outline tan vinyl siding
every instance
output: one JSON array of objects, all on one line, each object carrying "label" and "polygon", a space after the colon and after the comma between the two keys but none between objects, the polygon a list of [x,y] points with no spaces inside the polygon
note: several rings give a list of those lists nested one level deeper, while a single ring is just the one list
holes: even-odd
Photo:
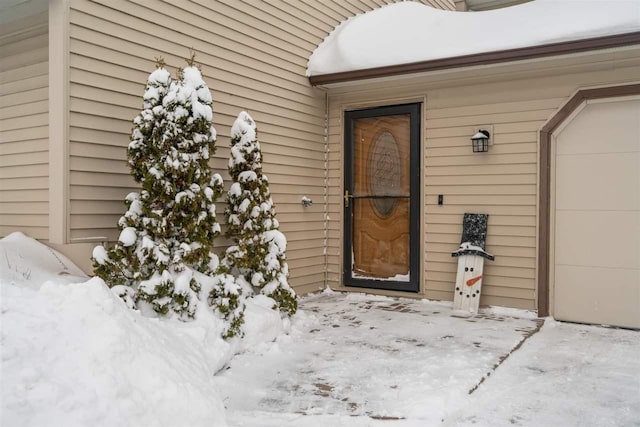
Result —
[{"label": "tan vinyl siding", "polygon": [[[126,152],[132,120],[139,110],[146,77],[153,68],[155,57],[163,56],[170,69],[182,66],[190,48],[194,48],[204,76],[214,97],[214,125],[218,131],[217,152],[211,163],[214,170],[226,173],[230,128],[240,110],[246,109],[257,122],[264,155],[264,169],[269,178],[281,228],[289,239],[288,252],[292,283],[300,293],[320,289],[324,282],[324,263],[323,246],[325,231],[323,203],[325,174],[324,169],[325,100],[323,92],[310,86],[305,75],[307,58],[334,26],[346,18],[390,1],[337,1],[249,0],[241,2],[235,0],[155,2],[152,7],[145,1],[114,2],[105,0],[72,0],[70,14],[70,231],[72,240],[83,237],[106,236],[111,240],[117,238],[116,221],[124,211],[123,199],[128,192],[137,190],[126,163]],[[302,208],[300,198],[306,195],[315,201],[311,208]],[[434,0],[435,6],[453,9],[452,1]],[[223,220],[223,204],[218,204],[219,219]],[[216,243],[223,247],[227,242],[221,237]]]},{"label": "tan vinyl siding", "polygon": [[19,22],[11,22],[11,31],[0,31],[0,115],[0,237],[18,230],[38,239],[48,239],[48,38],[47,13],[24,19]]},{"label": "tan vinyl siding", "polygon": [[[330,90],[330,136],[329,265],[329,284],[336,287],[341,285],[342,175],[342,122],[343,106],[391,104],[426,96],[423,142],[425,149],[423,183],[424,194],[422,296],[435,299],[452,300],[457,261],[450,254],[460,242],[462,217],[465,212],[490,213],[487,243],[487,250],[497,256],[495,262],[486,262],[481,303],[536,309],[537,217],[538,132],[547,119],[580,87],[631,82],[640,75],[638,58],[622,66],[600,71],[587,72],[588,65],[583,65],[581,71],[536,78],[534,72],[518,75],[514,73],[494,83],[491,78],[472,78],[469,83],[435,82],[428,78],[396,79],[377,84],[368,83]],[[493,141],[488,153],[472,154],[470,138],[480,126],[491,126]],[[444,194],[444,206],[437,206],[438,194]]]}]

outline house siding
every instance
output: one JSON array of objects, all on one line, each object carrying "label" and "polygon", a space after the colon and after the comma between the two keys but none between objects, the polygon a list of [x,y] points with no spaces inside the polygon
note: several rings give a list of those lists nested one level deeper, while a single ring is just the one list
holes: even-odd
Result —
[{"label": "house siding", "polygon": [[15,231],[20,231],[39,239],[48,239],[48,202],[49,176],[48,159],[48,19],[46,13],[15,21],[0,31],[0,114],[0,237]]},{"label": "house siding", "polygon": [[[492,82],[490,78],[469,83],[435,83],[428,78],[400,79],[390,79],[382,84],[367,83],[330,90],[330,161],[329,285],[343,290],[341,274],[343,165],[342,154],[343,141],[342,120],[344,108],[361,105],[366,106],[391,104],[422,97],[426,98],[422,141],[424,145],[423,204],[422,288],[420,297],[452,301],[457,262],[450,254],[460,243],[462,217],[465,212],[489,213],[487,250],[496,255],[496,261],[485,263],[481,304],[536,309],[538,196],[538,130],[579,87],[632,82],[640,75],[639,58],[619,66],[591,72],[544,72],[547,76],[512,76]],[[493,141],[488,153],[472,154],[470,138],[478,128],[490,126]],[[444,194],[444,206],[437,205],[438,194]]]},{"label": "house siding", "polygon": [[[293,286],[301,293],[319,289],[324,285],[325,272],[324,249],[325,227],[323,202],[325,186],[325,97],[322,91],[310,86],[305,75],[307,58],[335,25],[353,15],[392,1],[342,1],[246,0],[155,2],[151,8],[146,1],[113,2],[105,0],[72,0],[70,4],[70,38],[69,47],[70,111],[69,124],[70,240],[102,236],[112,241],[117,238],[116,222],[124,210],[123,199],[127,193],[136,189],[125,160],[132,119],[140,109],[145,79],[154,66],[154,58],[162,56],[170,69],[181,68],[192,47],[214,99],[214,125],[218,131],[217,152],[211,163],[214,170],[226,173],[230,127],[240,110],[247,110],[257,123],[264,156],[264,171],[268,176],[281,227],[288,239],[288,258]],[[453,9],[453,1],[433,0],[435,6]],[[301,206],[302,195],[317,202],[307,209]],[[221,249],[228,243],[222,236],[216,243]],[[223,204],[218,205],[219,218],[223,220]]]}]

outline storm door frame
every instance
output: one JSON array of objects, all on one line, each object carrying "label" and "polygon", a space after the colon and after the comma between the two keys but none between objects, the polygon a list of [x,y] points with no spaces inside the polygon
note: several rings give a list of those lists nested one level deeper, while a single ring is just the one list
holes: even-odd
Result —
[{"label": "storm door frame", "polygon": [[[344,111],[344,198],[342,202],[344,216],[343,255],[343,270],[342,274],[343,286],[418,293],[420,289],[420,254],[421,240],[420,226],[421,212],[420,208],[421,194],[420,188],[421,166],[421,121],[422,103],[410,103],[397,105],[383,106]],[[409,281],[401,281],[366,279],[353,277],[353,208],[356,203],[349,203],[345,206],[348,194],[352,194],[355,186],[353,162],[355,158],[353,137],[354,133],[354,120],[364,118],[370,118],[406,114],[410,115],[410,182],[409,227],[410,231],[409,248]]]}]

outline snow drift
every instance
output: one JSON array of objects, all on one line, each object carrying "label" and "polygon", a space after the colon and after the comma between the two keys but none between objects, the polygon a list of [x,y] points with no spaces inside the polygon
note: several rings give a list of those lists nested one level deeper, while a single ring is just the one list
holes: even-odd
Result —
[{"label": "snow drift", "polygon": [[578,2],[570,0],[537,0],[516,6],[480,12],[458,12],[439,10],[417,3],[405,2],[389,5],[349,19],[337,26],[312,54],[308,63],[307,75],[311,76],[446,58],[604,36],[640,31],[640,2],[636,0],[594,0]]},{"label": "snow drift", "polygon": [[[262,296],[254,302],[247,300],[246,339],[225,341],[221,338],[222,319],[204,309],[194,321],[188,323],[147,317],[129,309],[99,278],[87,279],[67,258],[20,233],[14,233],[0,241],[0,278],[2,325],[1,331],[2,369],[0,424],[28,426],[60,425],[71,426],[135,426],[146,425],[169,426],[226,426],[223,405],[213,380],[214,374],[226,364],[234,354],[260,342],[272,341],[284,330],[280,314],[267,308],[273,301]],[[69,272],[59,276],[60,270]]]}]

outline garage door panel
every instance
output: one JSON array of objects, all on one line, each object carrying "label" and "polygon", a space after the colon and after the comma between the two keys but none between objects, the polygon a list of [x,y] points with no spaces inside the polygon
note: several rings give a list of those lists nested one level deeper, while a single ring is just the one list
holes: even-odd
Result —
[{"label": "garage door panel", "polygon": [[632,190],[639,187],[640,179],[640,152],[633,153],[612,153],[596,155],[565,155],[557,157],[556,166],[556,208],[560,210],[570,209],[589,210],[640,210],[640,192]]},{"label": "garage door panel", "polygon": [[583,266],[596,266],[614,268],[640,268],[640,212],[619,211],[615,212],[605,211],[556,211],[556,239],[555,256],[556,264]]},{"label": "garage door panel", "polygon": [[554,278],[554,316],[561,320],[640,328],[640,99],[623,101],[619,100],[588,104],[567,123],[555,139],[555,171],[553,189],[555,193],[554,230]]},{"label": "garage door panel", "polygon": [[637,328],[640,323],[640,270],[634,269],[617,269],[564,266],[556,266],[555,277],[556,287],[555,302],[555,317],[563,320]]},{"label": "garage door panel", "polygon": [[[640,150],[640,110],[640,103],[636,100],[610,103],[590,104],[577,115],[556,137],[558,141],[557,150],[557,155],[574,154],[617,153],[626,153]],[[592,123],[627,123],[622,126],[593,126]],[[637,138],[628,138],[629,127],[636,127]]]}]

